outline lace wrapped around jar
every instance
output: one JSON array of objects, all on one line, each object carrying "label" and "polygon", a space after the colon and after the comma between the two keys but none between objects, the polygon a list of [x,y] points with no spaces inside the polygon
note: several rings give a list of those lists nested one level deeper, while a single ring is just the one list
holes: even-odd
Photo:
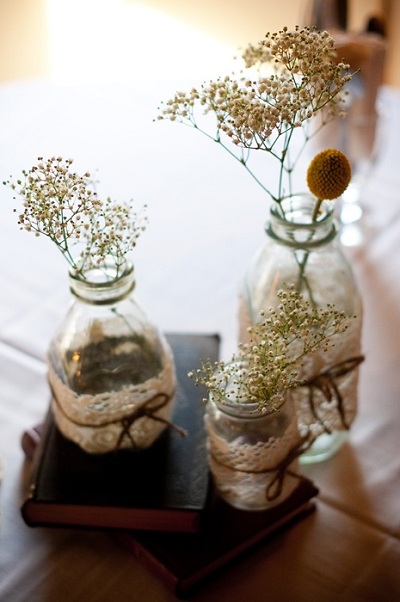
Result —
[{"label": "lace wrapped around jar", "polygon": [[307,463],[324,460],[332,456],[342,444],[357,412],[358,365],[362,359],[361,355],[362,301],[350,266],[344,255],[336,238],[337,231],[333,216],[332,202],[323,202],[321,208],[321,215],[316,222],[311,220],[315,199],[308,195],[287,198],[282,204],[284,215],[276,204],[272,206],[270,220],[266,227],[267,240],[248,269],[240,293],[239,322],[239,336],[242,341],[248,341],[247,327],[260,321],[260,311],[277,305],[277,291],[292,284],[314,307],[326,307],[329,303],[338,311],[343,311],[348,320],[346,331],[332,336],[333,344],[328,351],[318,351],[307,357],[303,364],[301,376],[308,385],[293,391],[297,406],[300,432],[303,436],[308,431],[316,441],[300,460]]},{"label": "lace wrapped around jar", "polygon": [[133,267],[128,262],[117,276],[113,267],[105,272],[94,268],[82,276],[70,271],[70,286],[74,299],[69,311],[50,344],[48,355],[48,378],[53,397],[52,410],[57,426],[64,436],[78,444],[81,448],[90,453],[103,453],[123,448],[138,450],[150,447],[170,422],[174,401],[176,380],[173,356],[168,342],[149,320],[136,301],[132,293],[135,285]]},{"label": "lace wrapped around jar", "polygon": [[299,481],[297,457],[302,444],[298,428],[295,407],[289,392],[286,392],[286,399],[279,409],[266,412],[259,411],[257,404],[236,402],[226,398],[222,402],[213,398],[212,393],[207,404],[205,419],[210,470],[218,493],[226,502],[236,508],[244,510],[263,510],[282,502],[294,491]]}]

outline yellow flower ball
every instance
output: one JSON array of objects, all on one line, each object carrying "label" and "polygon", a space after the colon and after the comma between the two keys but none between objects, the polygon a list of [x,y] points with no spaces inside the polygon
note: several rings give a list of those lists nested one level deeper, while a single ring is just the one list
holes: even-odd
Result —
[{"label": "yellow flower ball", "polygon": [[309,166],[307,173],[307,183],[311,192],[317,199],[326,200],[330,200],[338,198],[346,190],[351,178],[351,165],[346,155],[342,152],[336,149],[327,149],[315,155]]}]

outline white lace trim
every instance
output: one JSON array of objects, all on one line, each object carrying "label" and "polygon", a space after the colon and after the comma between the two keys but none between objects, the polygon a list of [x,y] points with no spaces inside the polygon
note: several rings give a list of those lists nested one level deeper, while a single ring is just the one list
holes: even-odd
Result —
[{"label": "white lace trim", "polygon": [[[167,403],[153,414],[167,421],[171,418],[175,400],[176,377],[172,352],[165,341],[165,359],[161,372],[156,376],[139,385],[129,385],[120,390],[93,395],[87,394],[77,394],[62,382],[49,363],[48,368],[48,379],[53,393],[52,410],[58,427],[64,436],[78,444],[84,450],[91,453],[104,453],[116,449],[121,432],[123,419],[131,416],[134,411],[149,402],[148,408],[158,405],[159,398],[149,401],[159,395],[165,395],[168,399]],[[147,416],[143,416],[134,421],[120,443],[119,448],[146,449],[156,440],[166,427],[165,423]]]},{"label": "white lace trim", "polygon": [[[273,490],[273,484],[276,477],[276,470],[299,441],[296,413],[293,413],[293,417],[288,427],[282,436],[274,436],[265,441],[257,441],[255,445],[243,442],[238,438],[232,442],[228,442],[216,433],[209,417],[205,415],[205,424],[208,436],[209,463],[215,484],[221,496],[234,507],[249,510],[261,510],[280,503],[290,495],[298,483],[298,478],[285,474],[281,494],[272,500],[267,500],[267,490],[270,485]],[[297,473],[298,463],[297,458],[287,468],[292,472]]]}]

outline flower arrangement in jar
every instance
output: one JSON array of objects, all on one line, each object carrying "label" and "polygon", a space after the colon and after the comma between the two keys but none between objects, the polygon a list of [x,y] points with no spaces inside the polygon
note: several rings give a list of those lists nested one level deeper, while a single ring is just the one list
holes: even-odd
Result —
[{"label": "flower arrangement in jar", "polygon": [[[345,86],[352,77],[347,63],[338,61],[333,39],[329,32],[297,27],[293,32],[286,28],[276,33],[268,33],[258,45],[249,45],[243,53],[244,69],[236,76],[222,77],[186,92],[177,92],[175,96],[161,105],[158,119],[181,123],[205,135],[218,144],[242,165],[272,201],[276,202],[282,216],[285,212],[282,201],[299,193],[293,189],[292,177],[305,145],[327,123],[338,116],[344,116]],[[262,167],[256,167],[252,161],[254,153],[266,155],[266,164]],[[278,167],[275,187],[271,181],[272,161],[276,163]],[[303,136],[300,147],[296,135],[299,130]],[[213,118],[204,121],[204,115]]]},{"label": "flower arrangement in jar", "polygon": [[302,374],[302,367],[307,357],[318,351],[327,352],[332,345],[335,338],[343,335],[352,320],[333,307],[315,308],[292,286],[287,289],[281,289],[278,294],[279,306],[261,314],[261,322],[249,327],[250,342],[239,344],[238,350],[229,362],[222,361],[216,362],[204,361],[198,370],[189,374],[197,383],[205,386],[209,392],[209,398],[204,400],[206,404],[205,424],[208,435],[209,464],[217,490],[223,499],[235,507],[247,510],[261,510],[282,502],[293,492],[301,476],[298,472],[298,456],[312,444],[316,435],[311,427],[299,428],[296,403],[292,393],[306,384]]},{"label": "flower arrangement in jar", "polygon": [[170,347],[165,337],[150,321],[133,294],[135,286],[134,269],[129,257],[146,225],[146,216],[134,210],[132,202],[124,203],[98,197],[90,173],[79,175],[72,168],[73,160],[56,157],[45,159],[39,157],[38,163],[28,170],[23,170],[21,178],[4,182],[23,200],[18,220],[21,229],[48,237],[69,263],[69,279],[73,302],[51,341],[48,352],[48,378],[52,396],[52,410],[57,426],[63,435],[77,444],[86,452],[100,454],[124,448],[140,450],[151,446],[167,426],[174,426],[170,420],[174,404],[176,380],[174,361]]},{"label": "flower arrangement in jar", "polygon": [[[328,32],[306,27],[290,30],[285,27],[279,32],[269,33],[256,45],[249,45],[242,54],[243,68],[238,74],[219,78],[185,92],[177,92],[175,96],[161,105],[158,119],[181,123],[208,137],[231,155],[265,192],[269,203],[269,219],[266,225],[266,240],[249,264],[239,291],[239,340],[248,341],[248,326],[258,322],[262,311],[279,303],[277,294],[284,282],[292,284],[317,308],[330,303],[350,316],[358,316],[342,341],[342,347],[349,349],[355,358],[361,355],[362,302],[352,270],[338,243],[333,202],[345,191],[351,180],[351,167],[345,154],[334,148],[325,149],[313,159],[309,166],[304,166],[308,190],[294,188],[294,175],[301,166],[302,153],[310,139],[335,118],[344,116],[346,85],[352,77],[349,64],[338,59],[334,39]],[[348,406],[348,421],[342,421],[340,405],[326,400],[322,394],[313,395],[312,389],[295,392],[299,399],[299,418],[302,424],[314,421],[313,406],[318,406],[324,422],[318,449],[308,453],[309,461],[325,460],[338,450],[356,414],[357,402],[358,367],[356,362],[338,384],[344,404]],[[308,364],[308,378],[324,366],[328,369],[342,360],[342,348],[328,354],[315,353]]]}]

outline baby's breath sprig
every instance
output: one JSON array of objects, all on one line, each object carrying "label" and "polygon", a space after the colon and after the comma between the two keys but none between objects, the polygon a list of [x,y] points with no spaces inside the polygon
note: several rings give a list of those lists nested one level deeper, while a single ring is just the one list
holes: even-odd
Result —
[{"label": "baby's breath sprig", "polygon": [[115,276],[119,275],[121,267],[125,262],[127,254],[136,246],[136,242],[141,233],[145,229],[146,217],[134,211],[132,202],[120,203],[107,198],[104,202],[98,198],[90,172],[79,175],[71,169],[73,160],[60,157],[52,157],[46,160],[39,156],[38,163],[29,170],[23,170],[21,178],[15,180],[11,179],[2,183],[16,192],[23,202],[23,207],[17,220],[21,228],[38,236],[43,235],[48,237],[58,248],[74,271],[85,279],[85,272],[94,268],[106,269],[110,264],[115,268]]},{"label": "baby's breath sprig", "polygon": [[[348,65],[337,60],[333,39],[328,32],[296,27],[293,32],[285,28],[277,33],[268,33],[259,45],[247,47],[243,55],[246,70],[237,77],[229,76],[204,84],[200,89],[194,88],[188,93],[178,91],[174,97],[162,105],[158,119],[170,119],[192,127],[218,143],[243,165],[250,174],[273,200],[280,204],[285,197],[292,196],[291,174],[306,143],[311,137],[309,123],[316,115],[321,115],[321,126],[337,115],[343,114],[343,97],[342,90],[351,77]],[[278,161],[280,166],[276,193],[257,175],[250,163],[253,151],[263,151]],[[295,129],[302,129],[305,142],[296,154],[289,151]],[[200,115],[205,113],[214,116],[213,129],[207,130]],[[252,69],[256,66],[261,70],[255,78]]]},{"label": "baby's breath sprig", "polygon": [[214,398],[222,403],[227,400],[240,403],[255,403],[260,411],[265,412],[279,409],[284,400],[284,390],[302,386],[301,369],[304,358],[317,351],[326,352],[334,343],[334,336],[342,333],[348,328],[349,318],[344,313],[336,310],[333,305],[328,305],[324,308],[313,307],[308,300],[296,291],[293,285],[278,292],[279,303],[276,308],[270,308],[268,312],[262,312],[259,324],[249,327],[250,342],[239,344],[237,353],[233,354],[231,361],[212,362],[208,360],[204,361],[199,369],[188,374],[199,385],[205,386]]}]

